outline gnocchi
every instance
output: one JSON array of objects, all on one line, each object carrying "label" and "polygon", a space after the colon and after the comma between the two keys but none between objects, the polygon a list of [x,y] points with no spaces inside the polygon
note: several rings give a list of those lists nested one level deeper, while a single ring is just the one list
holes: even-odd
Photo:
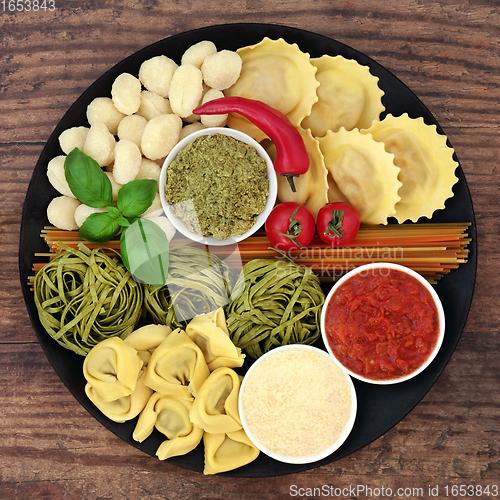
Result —
[{"label": "gnocchi", "polygon": [[75,198],[69,187],[67,180],[66,181],[64,166],[66,155],[61,155],[54,158],[48,163],[47,170],[47,176],[49,181],[52,185],[60,194],[73,198]]},{"label": "gnocchi", "polygon": [[172,113],[171,107],[169,101],[165,98],[153,92],[147,91],[141,91],[141,103],[139,109],[137,110],[137,114],[149,120],[153,118],[162,114],[167,114]]},{"label": "gnocchi", "polygon": [[180,133],[182,126],[182,121],[180,117],[175,114],[168,114],[156,117],[148,122],[143,132],[141,140],[141,148],[144,155],[151,160],[157,160],[166,156],[179,140]]},{"label": "gnocchi", "polygon": [[90,128],[83,126],[73,127],[66,130],[61,133],[58,140],[61,148],[65,155],[69,154],[74,148],[83,149],[88,132]]},{"label": "gnocchi", "polygon": [[116,144],[115,151],[115,159],[113,169],[113,176],[116,182],[120,184],[125,184],[130,181],[135,179],[136,176],[139,172],[142,156],[138,146],[133,142],[127,139],[122,139]]},{"label": "gnocchi", "polygon": [[77,208],[82,203],[78,200],[64,195],[54,198],[49,204],[47,210],[47,216],[49,223],[59,229],[66,230],[75,230],[79,228],[75,220],[75,212]]},{"label": "gnocchi", "polygon": [[95,122],[89,129],[83,148],[83,152],[93,158],[101,166],[106,166],[113,162],[114,158],[114,149],[116,144],[116,140],[107,127],[103,122]]},{"label": "gnocchi", "polygon": [[[201,124],[206,127],[221,127],[227,124],[228,114],[222,114],[220,115],[201,115]],[[202,100],[203,104],[212,100],[218,99],[224,97],[223,91],[212,89],[210,89],[204,96]]]},{"label": "gnocchi", "polygon": [[216,53],[217,49],[214,43],[210,41],[204,40],[193,45],[186,50],[183,55],[181,59],[181,65],[185,65],[189,64],[194,66],[200,68],[207,57],[212,55]]},{"label": "gnocchi", "polygon": [[236,83],[240,75],[242,67],[242,60],[237,52],[226,50],[222,50],[207,57],[203,62],[201,69],[204,82],[210,87],[216,90],[223,90],[227,89]]},{"label": "gnocchi", "polygon": [[182,118],[190,116],[193,110],[199,103],[202,97],[203,89],[203,82],[202,73],[199,69],[192,65],[181,66],[175,72],[172,79],[169,96],[172,111],[177,115]]},{"label": "gnocchi", "polygon": [[141,64],[139,71],[139,80],[146,89],[163,97],[168,97],[172,77],[178,66],[173,60],[164,55],[160,55],[145,61]]},{"label": "gnocchi", "polygon": [[96,208],[90,207],[84,204],[80,204],[75,210],[74,215],[75,221],[78,227],[81,227],[90,214],[94,213],[99,213],[106,212],[106,207]]},{"label": "gnocchi", "polygon": [[139,171],[135,178],[136,180],[141,179],[149,179],[156,180],[158,183],[161,169],[159,165],[154,161],[150,160],[146,158],[142,158],[140,165]]},{"label": "gnocchi", "polygon": [[128,73],[123,73],[115,79],[112,85],[111,94],[113,103],[117,110],[126,115],[132,115],[139,109],[141,102],[141,83],[139,79]]},{"label": "gnocchi", "polygon": [[88,105],[86,114],[88,122],[91,125],[97,122],[102,122],[105,124],[112,135],[116,135],[118,125],[125,114],[120,112],[115,106],[112,99],[108,97],[100,97],[95,99]]},{"label": "gnocchi", "polygon": [[118,193],[120,189],[122,186],[122,184],[117,183],[113,176],[112,171],[106,171],[105,173],[111,182],[112,190],[113,201],[117,201],[118,197]]},{"label": "gnocchi", "polygon": [[136,115],[128,115],[123,118],[118,126],[117,133],[119,140],[125,139],[129,140],[133,142],[139,147],[141,142],[141,137],[148,120],[142,116]]},{"label": "gnocchi", "polygon": [[200,122],[194,122],[184,126],[182,127],[179,139],[180,140],[193,133],[197,131],[201,130],[206,127]]}]

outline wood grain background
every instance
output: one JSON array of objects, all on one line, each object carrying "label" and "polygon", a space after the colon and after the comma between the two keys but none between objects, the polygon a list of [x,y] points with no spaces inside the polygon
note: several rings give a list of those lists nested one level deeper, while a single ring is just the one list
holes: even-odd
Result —
[{"label": "wood grain background", "polygon": [[[0,499],[83,499],[290,498],[321,498],[326,491],[312,488],[366,485],[371,488],[391,488],[395,499],[397,488],[408,488],[403,498],[430,498],[429,486],[440,486],[440,498],[445,498],[445,486],[457,485],[500,486],[499,307],[498,300],[500,265],[497,255],[500,210],[498,160],[500,149],[500,3],[496,0],[386,0],[333,1],[219,0],[55,1],[54,11],[9,12],[0,2],[0,310]],[[22,206],[31,175],[46,140],[68,108],[89,85],[121,59],[154,42],[177,33],[205,26],[237,22],[265,22],[297,27],[329,36],[362,52],[390,70],[409,86],[437,118],[458,154],[471,191],[478,228],[479,262],[475,295],[466,328],[451,361],[431,391],[405,419],[378,440],[346,458],[302,474],[262,479],[235,479],[202,476],[156,460],[127,445],[101,426],[75,401],[53,371],[38,344],[25,308],[19,281],[17,257]],[[346,494],[330,498],[377,498],[366,493]]]}]

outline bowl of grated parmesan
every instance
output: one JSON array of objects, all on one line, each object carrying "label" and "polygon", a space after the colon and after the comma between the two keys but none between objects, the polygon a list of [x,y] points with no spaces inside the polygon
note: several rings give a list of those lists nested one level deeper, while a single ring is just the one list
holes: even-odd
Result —
[{"label": "bowl of grated parmesan", "polygon": [[249,438],[260,451],[274,459],[287,463],[299,464],[315,462],[329,456],[341,446],[350,434],[356,417],[357,403],[355,388],[349,375],[336,364],[327,352],[312,346],[294,344],[276,348],[263,355],[250,368],[243,379],[239,396],[239,408],[242,425]]}]

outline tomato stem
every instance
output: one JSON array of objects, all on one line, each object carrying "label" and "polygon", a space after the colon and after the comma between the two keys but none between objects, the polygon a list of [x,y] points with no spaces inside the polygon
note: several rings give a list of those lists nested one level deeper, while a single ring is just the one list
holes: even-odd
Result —
[{"label": "tomato stem", "polygon": [[344,210],[331,210],[331,219],[327,225],[327,229],[324,233],[325,236],[338,236],[339,240],[343,239],[344,235],[341,230],[344,213]]},{"label": "tomato stem", "polygon": [[279,234],[290,239],[298,248],[303,247],[297,237],[299,236],[302,230],[302,225],[295,217],[297,212],[303,204],[302,203],[293,211],[289,218],[290,223],[285,234],[276,230],[274,231]]}]

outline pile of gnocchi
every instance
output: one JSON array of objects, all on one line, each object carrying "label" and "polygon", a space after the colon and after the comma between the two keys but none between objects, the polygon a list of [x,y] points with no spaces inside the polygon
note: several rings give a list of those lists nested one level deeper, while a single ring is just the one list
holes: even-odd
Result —
[{"label": "pile of gnocchi", "polygon": [[[192,110],[204,103],[224,96],[223,91],[232,86],[239,78],[242,66],[242,59],[235,51],[219,50],[212,41],[201,41],[187,49],[183,54],[180,65],[165,55],[156,56],[143,62],[136,77],[129,73],[121,73],[112,84],[111,97],[97,97],[88,105],[86,114],[89,126],[78,126],[66,130],[58,137],[63,154],[52,159],[47,165],[47,175],[50,182],[61,195],[53,199],[47,209],[48,221],[55,227],[66,230],[77,230],[91,213],[105,211],[105,208],[92,208],[81,203],[72,193],[65,178],[64,165],[66,156],[76,147],[94,159],[105,171],[112,184],[114,201],[121,186],[134,179],[153,179],[158,181],[162,164],[170,151],[183,137],[206,127],[225,126],[228,115],[197,116],[192,114]],[[163,214],[159,193],[149,209],[140,216],[153,219],[162,226],[170,238],[175,231]]]}]

